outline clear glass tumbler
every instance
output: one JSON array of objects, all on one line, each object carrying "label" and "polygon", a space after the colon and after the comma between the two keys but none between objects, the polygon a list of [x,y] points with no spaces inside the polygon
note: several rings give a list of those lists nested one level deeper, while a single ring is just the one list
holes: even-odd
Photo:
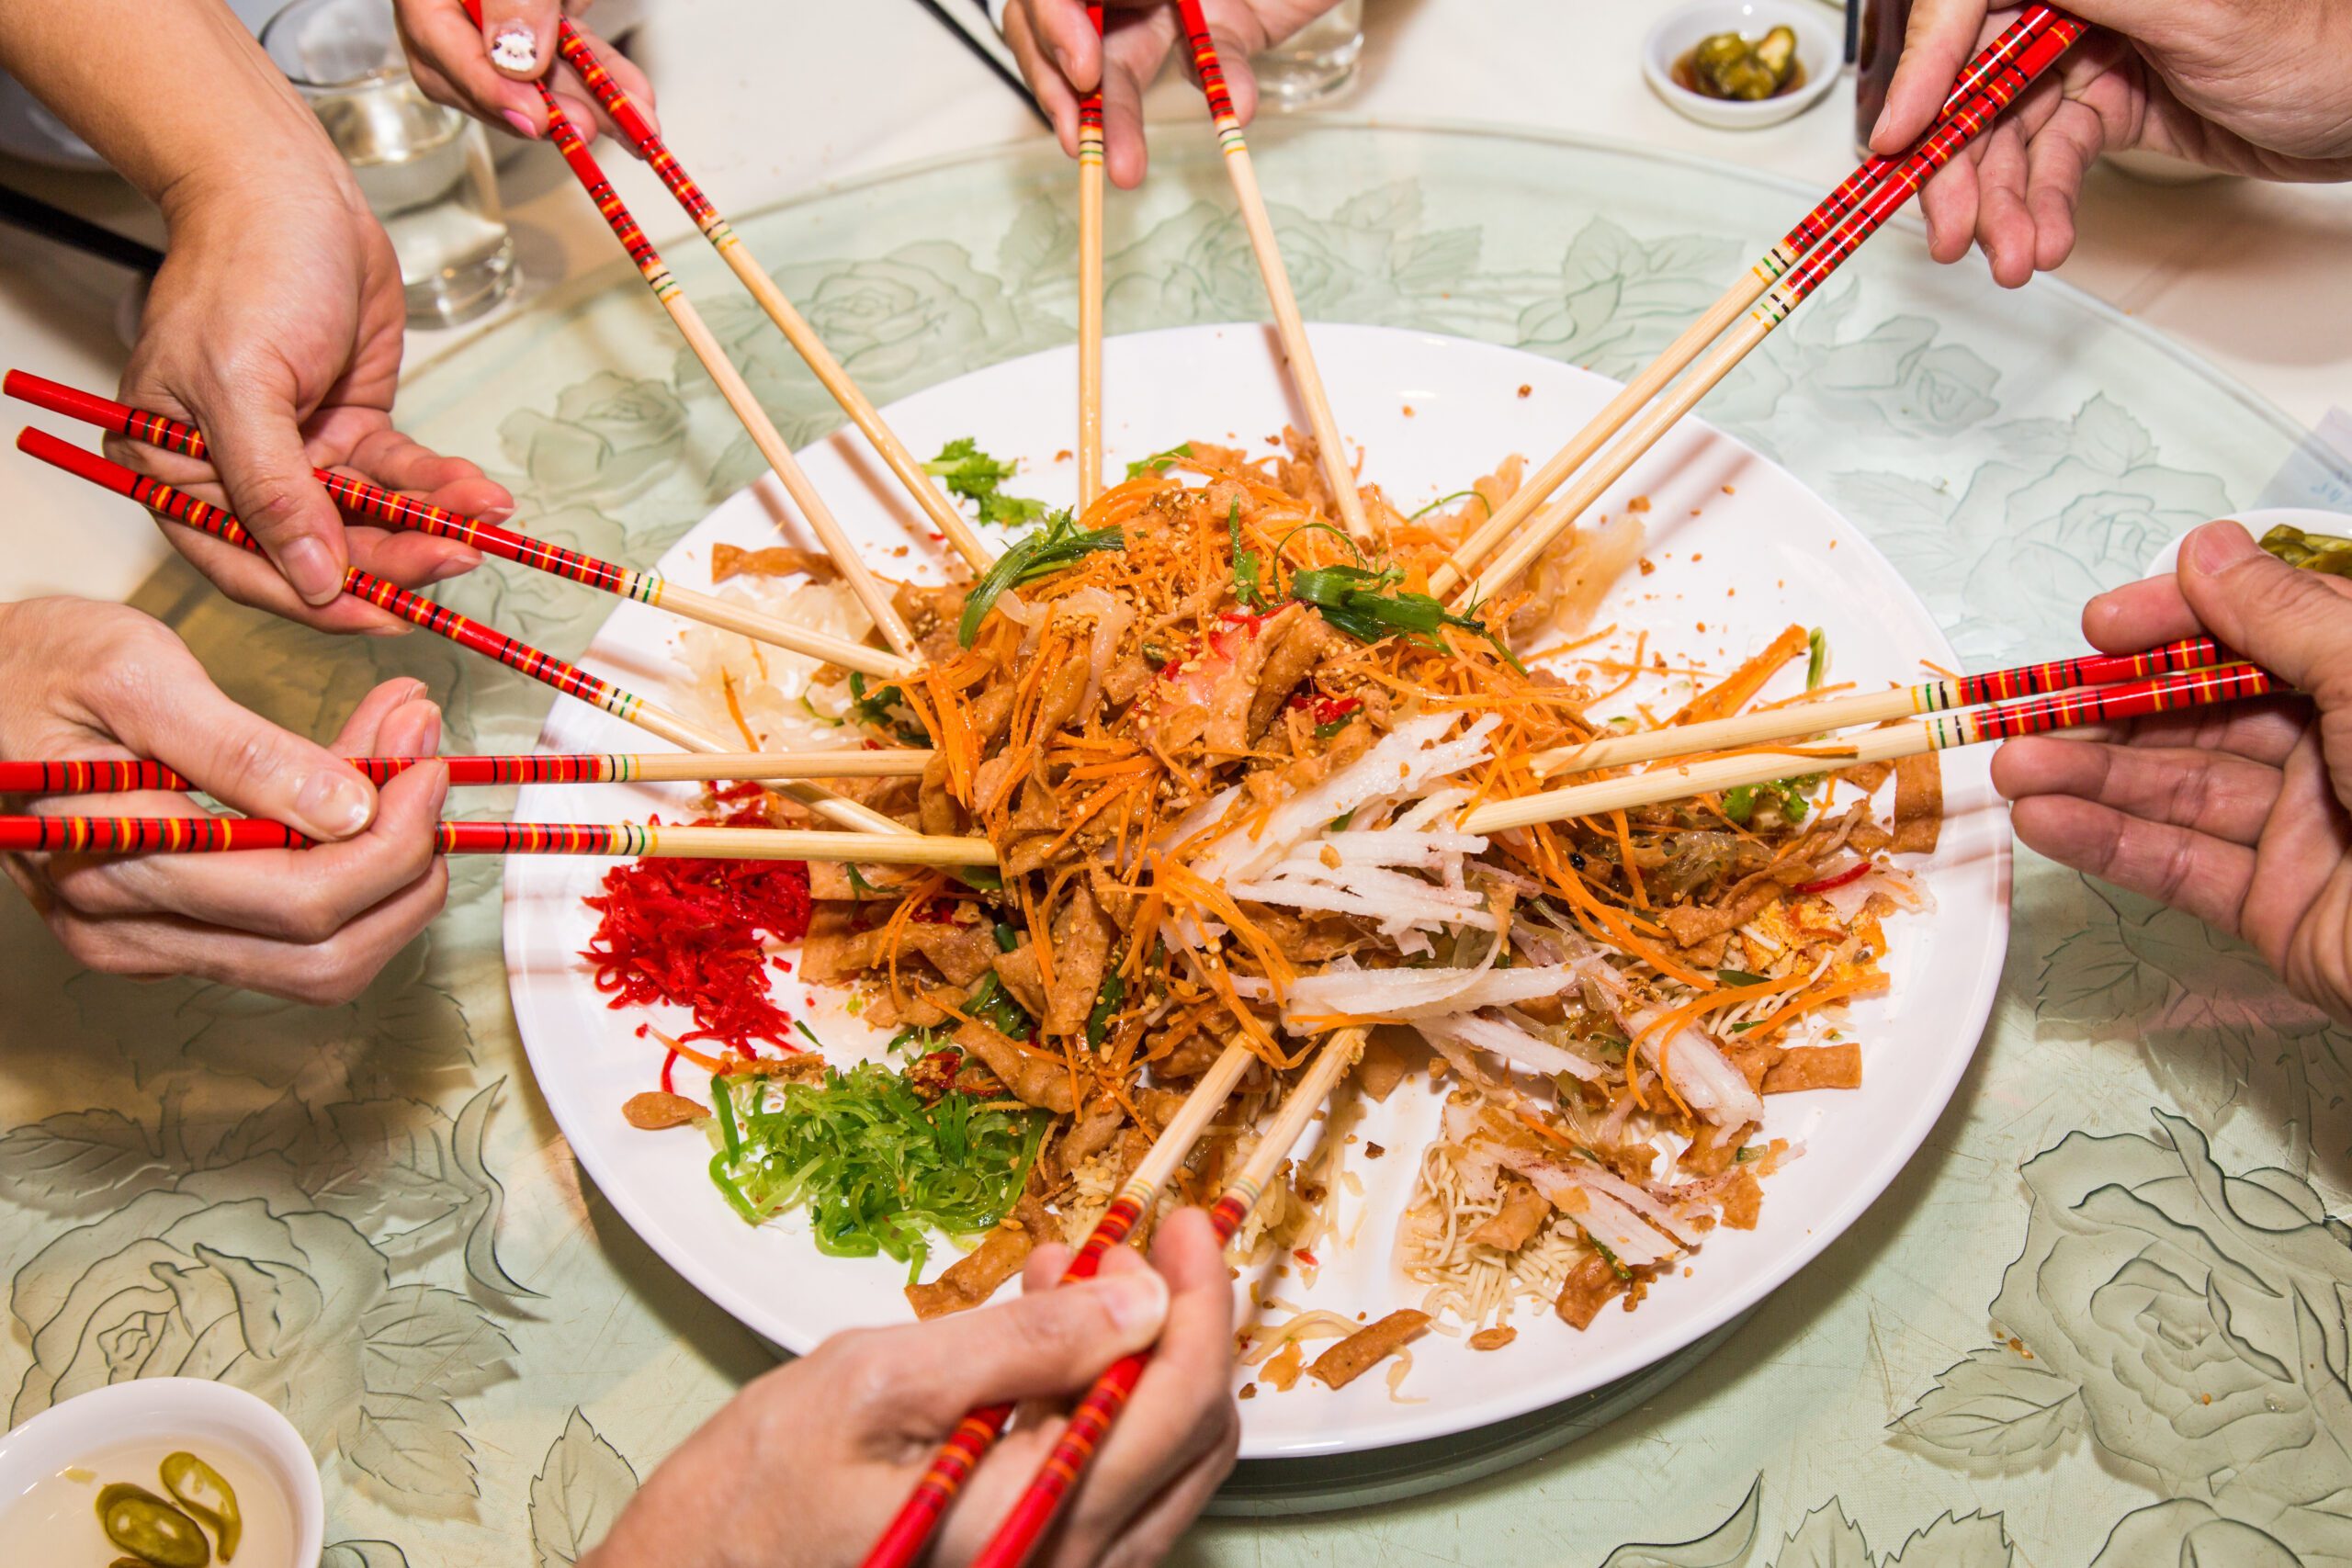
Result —
[{"label": "clear glass tumbler", "polygon": [[1363,0],[1340,0],[1339,4],[1253,59],[1252,65],[1258,83],[1261,106],[1279,110],[1304,108],[1334,96],[1352,81],[1362,52]]},{"label": "clear glass tumbler", "polygon": [[368,206],[386,229],[400,264],[410,322],[419,326],[450,326],[480,315],[505,298],[516,280],[512,241],[503,219],[487,140],[478,122],[426,98],[410,77],[387,0],[296,0],[270,19],[261,37],[266,52],[310,104],[335,148],[350,164]]}]

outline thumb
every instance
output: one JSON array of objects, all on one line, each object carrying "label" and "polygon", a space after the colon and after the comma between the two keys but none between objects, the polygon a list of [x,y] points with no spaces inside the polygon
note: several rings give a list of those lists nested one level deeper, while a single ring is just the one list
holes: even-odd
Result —
[{"label": "thumb", "polygon": [[1031,1293],[1005,1304],[968,1311],[873,1337],[867,1345],[884,1369],[873,1415],[881,1421],[933,1438],[950,1428],[972,1407],[1075,1392],[1119,1358],[1154,1343],[1167,1316],[1170,1296],[1163,1278],[1130,1255],[1130,1265],[1089,1280]]},{"label": "thumb", "polygon": [[483,43],[492,65],[502,74],[517,81],[534,80],[543,75],[556,57],[559,41],[559,0],[482,0],[479,7]]},{"label": "thumb", "polygon": [[190,657],[185,666],[159,656],[97,685],[103,696],[92,705],[97,724],[134,753],[159,761],[235,810],[284,823],[311,837],[329,840],[349,838],[366,829],[376,812],[376,791],[361,774],[327,750],[269,722],[225,696]]},{"label": "thumb", "polygon": [[238,392],[220,408],[197,410],[211,445],[213,460],[232,511],[306,604],[317,608],[330,604],[343,592],[348,563],[341,515],[314,475],[299,430],[299,415],[290,403],[260,392]]},{"label": "thumb", "polygon": [[2223,644],[2332,708],[2352,703],[2352,597],[2327,578],[2291,568],[2261,549],[2240,523],[2221,520],[2202,526],[2183,541],[2177,576],[2180,590],[2200,623]]}]

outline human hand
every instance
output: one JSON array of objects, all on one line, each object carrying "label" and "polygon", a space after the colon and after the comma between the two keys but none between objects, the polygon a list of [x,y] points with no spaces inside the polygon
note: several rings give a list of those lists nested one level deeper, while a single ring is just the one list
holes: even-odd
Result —
[{"label": "human hand", "polygon": [[[1964,255],[1973,239],[1983,246],[1996,282],[2012,288],[2063,263],[2075,243],[2074,213],[2086,172],[2102,152],[2145,149],[2228,172],[2286,182],[2352,179],[2352,6],[2318,0],[2069,0],[2068,11],[2099,27],[2031,86],[2004,116],[1927,184],[1921,197],[1934,257],[1948,264]],[[1903,53],[1870,145],[1879,154],[1898,154],[1928,131],[1965,61],[2016,16],[2013,8],[1992,13],[1986,0],[1918,0],[1911,11]]]},{"label": "human hand", "polygon": [[[393,0],[396,18],[413,79],[429,97],[529,141],[546,136],[549,115],[533,82],[543,79],[567,118],[587,141],[616,127],[559,51],[559,17],[584,14],[594,0],[481,0],[477,24],[464,0]],[[652,90],[641,72],[616,51],[574,21],[574,25],[625,93],[658,132]]]},{"label": "human hand", "polygon": [[316,158],[289,151],[296,163],[183,181],[164,197],[171,241],[118,395],[125,403],[189,421],[203,429],[212,454],[207,464],[119,437],[107,443],[118,460],[229,506],[267,551],[269,560],[181,526],[164,525],[165,538],[232,598],[330,630],[405,631],[406,624],[358,600],[339,597],[348,565],[414,588],[463,573],[481,559],[471,547],[424,534],[346,524],[311,469],[332,466],[492,522],[512,513],[512,497],[468,461],[440,457],[394,430],[390,417],[401,354],[405,308],[397,260],[345,170],[322,146]]},{"label": "human hand", "polygon": [[[1056,1286],[1070,1253],[1057,1244],[1031,1254],[1020,1300],[901,1327],[845,1333],[748,1386],[658,1468],[582,1568],[758,1568],[858,1562],[968,1408],[993,1402],[1072,1399],[1119,1356],[1158,1345],[1130,1402],[1034,1561],[1041,1564],[1147,1563],[1164,1556],[1233,1463],[1238,1415],[1230,1393],[1232,1284],[1204,1213],[1181,1209],[1159,1227],[1149,1266],[1129,1247],[1111,1249],[1096,1280]],[[1061,1418],[1038,1420],[1028,1408],[977,1470],[944,1522],[930,1562],[966,1562],[994,1530],[1059,1433]]]},{"label": "human hand", "polygon": [[[1164,0],[1109,0],[1102,36],[1098,39],[1082,0],[1009,0],[1002,16],[1002,34],[1068,154],[1078,152],[1078,99],[1100,85],[1103,96],[1105,169],[1113,184],[1124,189],[1139,186],[1148,166],[1140,100],[1182,38],[1176,6]],[[1205,0],[1204,9],[1238,116],[1245,125],[1254,117],[1258,93],[1249,59],[1331,8],[1338,0]]]},{"label": "human hand", "polygon": [[[446,767],[422,764],[376,791],[342,755],[434,755],[439,747],[440,716],[415,680],[385,682],[361,702],[329,750],[278,728],[225,697],[178,638],[158,622],[120,605],[51,598],[0,606],[0,756],[38,760],[149,758],[177,771],[234,810],[287,823],[321,842],[312,850],[115,856],[6,856],[6,869],[74,959],[96,970],[142,976],[185,974],[323,1006],[351,999],[442,907],[447,877],[433,837],[448,785]],[[45,796],[19,808],[48,814],[197,816],[202,810],[185,794]]]},{"label": "human hand", "polygon": [[2217,521],[2184,541],[2177,574],[2132,583],[2093,599],[2083,615],[2086,637],[2103,651],[2134,651],[2204,631],[2306,694],[2182,710],[2075,739],[2043,737],[2007,741],[1994,757],[1993,782],[2013,802],[2012,821],[2019,840],[2051,858],[2181,909],[2251,943],[2294,993],[2352,1025],[2352,581],[2292,569],[2261,551],[2240,524]]}]

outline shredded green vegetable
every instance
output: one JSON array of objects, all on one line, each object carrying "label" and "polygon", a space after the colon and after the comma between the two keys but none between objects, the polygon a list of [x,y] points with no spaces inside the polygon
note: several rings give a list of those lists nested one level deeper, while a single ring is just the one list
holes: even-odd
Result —
[{"label": "shredded green vegetable", "polygon": [[1828,656],[1828,645],[1825,629],[1815,626],[1808,634],[1808,659],[1806,686],[1808,692],[1817,689],[1822,683],[1826,671]]},{"label": "shredded green vegetable", "polygon": [[952,1090],[927,1107],[900,1076],[870,1062],[815,1084],[784,1084],[754,1076],[711,1080],[719,1146],[710,1161],[710,1177],[742,1217],[755,1224],[787,1209],[807,1209],[818,1247],[831,1256],[872,1257],[879,1253],[908,1263],[910,1283],[920,1277],[929,1251],[929,1231],[970,1236],[992,1227],[1016,1201],[1049,1118],[1032,1111],[977,1110],[971,1098]]},{"label": "shredded green vegetable", "polygon": [[1146,471],[1164,473],[1180,460],[1193,457],[1192,445],[1186,442],[1126,466],[1125,476],[1128,479],[1137,479]]},{"label": "shredded green vegetable", "polygon": [[1124,533],[1115,526],[1094,530],[1077,530],[1068,510],[1055,513],[1043,527],[1012,545],[974,587],[967,598],[958,625],[958,644],[970,648],[989,611],[1006,590],[1047,577],[1072,565],[1084,556],[1100,550],[1124,548]]},{"label": "shredded green vegetable", "polygon": [[1035,521],[1046,512],[1043,502],[1004,495],[1001,486],[1017,471],[1014,464],[999,462],[978,449],[975,439],[967,436],[949,442],[935,459],[922,466],[926,473],[942,479],[950,492],[976,503],[980,523],[1015,525]]}]

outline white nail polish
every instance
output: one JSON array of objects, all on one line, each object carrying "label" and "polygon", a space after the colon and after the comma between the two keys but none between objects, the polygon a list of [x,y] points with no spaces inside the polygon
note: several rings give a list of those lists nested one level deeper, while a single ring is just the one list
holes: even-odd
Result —
[{"label": "white nail polish", "polygon": [[537,42],[534,35],[526,27],[512,25],[500,31],[492,42],[492,58],[494,64],[505,71],[531,71],[537,66],[538,59]]}]

